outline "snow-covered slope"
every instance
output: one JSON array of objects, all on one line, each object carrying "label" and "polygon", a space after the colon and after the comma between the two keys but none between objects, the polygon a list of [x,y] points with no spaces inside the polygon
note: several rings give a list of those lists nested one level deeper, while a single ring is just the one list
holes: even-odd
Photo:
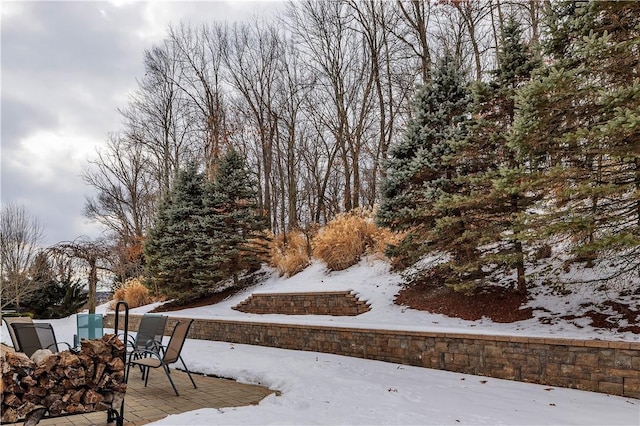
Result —
[{"label": "snow-covered slope", "polygon": [[[174,425],[286,425],[386,425],[390,424],[409,425],[498,425],[640,425],[640,400],[561,388],[523,383],[327,354],[187,339],[182,354],[191,371],[232,378],[242,382],[260,384],[281,392],[280,396],[270,395],[257,406],[199,410],[169,417],[153,424]],[[402,278],[380,260],[366,260],[345,271],[328,273],[321,263],[316,263],[292,278],[279,277],[274,271],[267,271],[268,278],[260,284],[216,305],[172,312],[168,315],[207,318],[229,318],[261,321],[310,322],[339,325],[480,333],[525,334],[535,336],[558,336],[638,341],[638,336],[631,333],[611,333],[563,320],[560,316],[577,309],[587,301],[602,302],[608,293],[586,290],[562,297],[547,293],[540,287],[530,302],[530,306],[544,306],[548,311],[557,312],[555,324],[543,324],[537,318],[510,324],[497,324],[488,320],[466,321],[409,309],[393,304],[393,298],[402,285]],[[230,309],[253,292],[309,291],[352,289],[372,304],[372,310],[357,317],[340,317],[265,315],[250,315]],[[52,321],[59,339],[69,341],[75,331],[75,317]],[[150,311],[153,305],[132,309],[132,313]],[[9,342],[3,323],[1,337],[3,342]],[[637,303],[637,296],[628,296],[628,303]],[[536,316],[550,316],[550,312],[539,311]]]},{"label": "snow-covered slope", "polygon": [[[379,259],[365,258],[358,264],[346,270],[329,272],[321,262],[316,262],[300,273],[292,277],[281,277],[275,270],[265,269],[267,279],[215,305],[168,312],[170,316],[184,316],[196,318],[221,318],[265,321],[339,325],[373,328],[456,332],[481,334],[485,333],[505,335],[515,334],[536,337],[557,337],[640,341],[640,335],[629,332],[621,332],[593,327],[589,318],[581,316],[588,311],[610,299],[638,308],[640,304],[640,294],[634,294],[623,289],[598,289],[596,285],[574,285],[567,294],[568,287],[561,291],[542,285],[535,286],[531,289],[532,295],[526,306],[534,308],[534,318],[512,323],[496,323],[486,318],[476,321],[468,321],[396,305],[393,300],[404,284],[401,274],[391,271],[388,263]],[[255,315],[236,311],[231,308],[254,293],[331,291],[332,290],[353,290],[359,298],[370,303],[371,311],[354,317],[269,315]],[[146,312],[158,305],[150,305],[142,308],[133,309],[132,312]]]}]

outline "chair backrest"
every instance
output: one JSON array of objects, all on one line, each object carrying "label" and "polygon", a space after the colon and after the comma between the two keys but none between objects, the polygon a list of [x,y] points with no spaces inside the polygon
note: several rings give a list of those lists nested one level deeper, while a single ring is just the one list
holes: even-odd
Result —
[{"label": "chair backrest", "polygon": [[153,343],[155,341],[161,344],[168,316],[164,315],[144,314],[140,322],[134,345],[134,349],[140,349],[149,348]]},{"label": "chair backrest", "polygon": [[97,339],[103,337],[104,334],[103,329],[103,314],[77,314],[77,338],[79,343],[83,339]]},{"label": "chair backrest", "polygon": [[33,353],[39,349],[49,349],[53,352],[58,352],[58,345],[52,325],[48,323],[12,323],[11,326],[13,328],[16,338],[21,350],[19,350],[30,357]]},{"label": "chair backrest", "polygon": [[21,352],[20,346],[17,340],[14,330],[11,326],[11,324],[16,323],[22,323],[33,324],[32,318],[28,316],[18,317],[11,317],[3,316],[2,318],[6,325],[15,350],[18,352]]},{"label": "chair backrest", "polygon": [[55,353],[60,351],[53,327],[50,323],[36,323],[34,325],[36,329],[38,337],[40,341],[41,347],[44,349],[48,349]]},{"label": "chair backrest", "polygon": [[163,361],[166,364],[170,364],[178,361],[185,341],[190,328],[194,320],[190,318],[189,320],[179,321],[176,325],[173,331],[169,342],[165,350]]}]

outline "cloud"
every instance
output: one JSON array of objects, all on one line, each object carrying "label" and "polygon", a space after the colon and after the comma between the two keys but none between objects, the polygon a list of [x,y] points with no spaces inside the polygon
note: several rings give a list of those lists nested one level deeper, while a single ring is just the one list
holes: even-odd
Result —
[{"label": "cloud", "polygon": [[[144,12],[144,3],[136,3],[119,8],[107,3],[93,2],[34,2],[20,14],[2,20],[2,78],[3,96],[53,114],[62,125],[74,126],[102,137],[120,123],[116,110],[117,106],[136,85],[135,77],[142,72],[142,52],[146,43],[136,35]],[[106,18],[99,10],[108,10],[110,18]],[[3,114],[7,106],[3,101]]]},{"label": "cloud", "polygon": [[19,148],[19,141],[30,133],[34,128],[49,129],[57,127],[59,124],[57,117],[45,108],[34,103],[29,103],[18,100],[12,99],[3,92],[2,96],[1,131],[2,149],[6,156],[8,150],[13,150]]},{"label": "cloud", "polygon": [[59,129],[55,131],[41,131],[31,134],[21,142],[21,147],[10,155],[6,155],[3,147],[1,190],[3,202],[11,202],[25,206],[41,223],[45,231],[43,245],[48,246],[60,241],[73,239],[80,235],[99,236],[100,230],[90,223],[81,215],[86,197],[91,194],[91,188],[85,185],[81,177],[82,170],[88,166],[87,159],[89,153],[77,148],[83,145],[70,130]]},{"label": "cloud", "polygon": [[87,159],[105,140],[108,132],[117,130],[120,123],[117,109],[135,87],[137,77],[142,71],[142,52],[148,43],[136,34],[143,23],[144,3],[134,3],[120,7],[108,3],[90,2],[37,2],[20,4],[2,15],[2,203],[12,202],[24,205],[41,221],[45,230],[44,246],[64,240],[71,240],[81,235],[97,236],[99,230],[82,216],[84,201],[92,189],[85,185],[81,177],[82,170],[88,166]]},{"label": "cloud", "polygon": [[196,25],[214,21],[249,19],[254,13],[267,13],[274,10],[276,3],[262,2],[145,2],[120,0],[111,2],[73,1],[3,2],[1,10],[0,40],[2,88],[1,103],[2,132],[1,173],[1,194],[2,204],[12,202],[25,205],[45,226],[46,246],[83,235],[96,236],[98,227],[87,224],[82,212],[86,196],[91,194],[92,188],[86,186],[81,177],[83,169],[89,166],[87,159],[107,140],[107,134],[121,130],[121,118],[116,109],[125,107],[129,97],[143,73],[143,52],[164,38],[169,24],[188,23]]}]

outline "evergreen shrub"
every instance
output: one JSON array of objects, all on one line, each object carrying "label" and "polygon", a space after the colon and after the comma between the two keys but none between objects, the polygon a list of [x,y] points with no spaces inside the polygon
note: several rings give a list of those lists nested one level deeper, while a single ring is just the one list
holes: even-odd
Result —
[{"label": "evergreen shrub", "polygon": [[88,293],[84,290],[84,286],[78,281],[68,280],[64,279],[61,281],[52,280],[44,285],[37,291],[29,295],[23,302],[22,306],[34,319],[56,319],[63,318],[76,313],[85,305],[88,299]]}]

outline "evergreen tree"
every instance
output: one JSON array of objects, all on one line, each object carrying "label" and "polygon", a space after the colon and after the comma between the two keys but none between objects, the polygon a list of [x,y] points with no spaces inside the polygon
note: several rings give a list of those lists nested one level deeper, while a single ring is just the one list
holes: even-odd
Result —
[{"label": "evergreen tree", "polygon": [[204,175],[200,173],[195,165],[191,164],[179,173],[174,186],[160,206],[157,219],[145,242],[146,273],[151,283],[157,287],[159,291],[169,297],[178,299],[178,303],[196,298],[206,291],[207,280],[204,266],[207,266],[205,253],[215,253],[212,247],[207,248],[203,247],[206,236],[202,235],[201,218],[204,212]]},{"label": "evergreen tree", "polygon": [[[412,107],[412,115],[404,135],[399,144],[391,148],[386,166],[386,176],[382,184],[382,198],[376,219],[378,224],[396,231],[407,231],[406,237],[398,246],[391,249],[390,254],[403,260],[410,265],[432,249],[433,236],[429,231],[443,211],[438,210],[438,202],[447,194],[456,193],[459,189],[456,181],[459,172],[451,158],[465,138],[470,97],[462,75],[451,57],[447,54],[437,66],[430,82],[418,89]],[[457,257],[468,256],[466,247],[451,247]],[[456,235],[463,233],[465,229],[456,229]],[[450,212],[450,216],[455,216],[456,212]]]},{"label": "evergreen tree", "polygon": [[72,278],[72,271],[69,269],[58,274],[53,269],[45,253],[41,252],[37,255],[31,268],[32,274],[31,278],[36,284],[39,289],[25,298],[23,305],[26,311],[31,313],[36,319],[52,319],[63,318],[76,313],[85,305],[88,299],[88,295],[79,281]]},{"label": "evergreen tree", "polygon": [[458,180],[459,190],[443,197],[439,204],[440,216],[431,232],[435,248],[448,252],[457,247],[468,247],[468,255],[449,262],[449,282],[457,287],[468,288],[483,283],[485,277],[498,273],[508,273],[516,269],[516,286],[519,292],[526,293],[523,245],[520,234],[520,223],[523,212],[533,202],[521,182],[521,166],[516,160],[515,153],[508,144],[507,137],[512,127],[515,113],[515,96],[518,88],[528,81],[535,66],[533,56],[522,40],[522,30],[516,20],[509,20],[503,30],[502,41],[498,52],[499,68],[493,72],[494,78],[490,83],[477,83],[474,87],[473,123],[469,125],[468,143],[460,146],[454,157],[459,176]]},{"label": "evergreen tree", "polygon": [[257,269],[261,263],[260,256],[266,252],[264,231],[268,226],[265,217],[259,213],[257,186],[248,171],[243,157],[235,150],[231,149],[221,158],[214,182],[209,186],[204,204],[208,213],[203,222],[203,226],[210,237],[218,255],[216,268],[227,276],[233,276],[234,284],[238,284],[238,274],[243,271]]},{"label": "evergreen tree", "polygon": [[266,224],[257,207],[257,192],[255,184],[251,179],[243,159],[237,151],[231,150],[220,161],[214,182],[207,182],[204,175],[193,164],[180,172],[172,189],[161,205],[155,225],[150,231],[145,244],[146,272],[150,282],[162,293],[174,299],[177,305],[219,291],[225,280],[231,277],[237,286],[240,272],[259,268],[259,255],[265,252],[265,247],[259,241]]},{"label": "evergreen tree", "polygon": [[539,68],[536,78],[522,90],[519,100],[513,143],[530,167],[529,183],[544,199],[541,212],[530,224],[535,239],[565,237],[576,260],[586,261],[588,265],[604,254],[621,255],[616,273],[635,270],[639,267],[640,227],[640,2],[592,2],[564,2],[554,5],[547,51],[548,66]]}]

